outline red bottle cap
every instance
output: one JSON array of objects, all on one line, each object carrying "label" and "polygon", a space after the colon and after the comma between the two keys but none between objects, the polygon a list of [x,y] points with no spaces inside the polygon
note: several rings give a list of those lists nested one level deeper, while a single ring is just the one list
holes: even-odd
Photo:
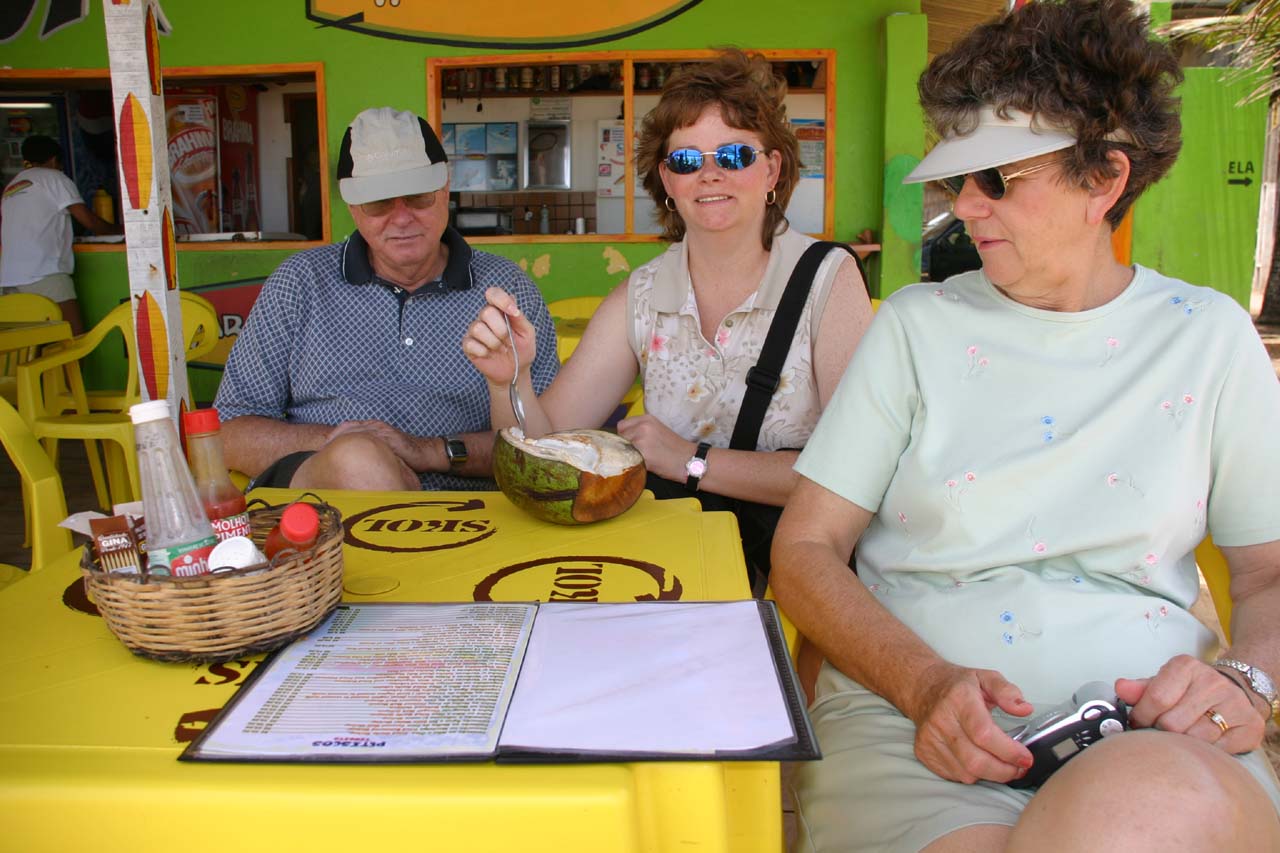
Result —
[{"label": "red bottle cap", "polygon": [[183,413],[183,425],[187,435],[208,433],[219,431],[220,422],[217,410],[212,408],[188,411]]},{"label": "red bottle cap", "polygon": [[318,512],[311,505],[304,503],[293,503],[283,511],[279,524],[280,533],[289,541],[295,543],[306,543],[316,538],[318,534],[319,522]]}]

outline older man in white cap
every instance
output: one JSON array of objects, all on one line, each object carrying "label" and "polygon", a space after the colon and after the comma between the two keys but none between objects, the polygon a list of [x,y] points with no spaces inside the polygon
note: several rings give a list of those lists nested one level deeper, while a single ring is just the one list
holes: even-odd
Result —
[{"label": "older man in white cap", "polygon": [[269,277],[231,353],[215,404],[222,418],[227,464],[254,477],[254,485],[373,490],[492,488],[488,389],[483,377],[470,368],[457,342],[484,303],[484,289],[496,285],[510,292],[539,331],[533,380],[540,393],[557,373],[554,327],[537,287],[515,264],[497,256],[473,250],[448,223],[448,167],[446,154],[431,126],[414,114],[383,107],[361,111],[343,137],[337,167],[339,190],[358,228],[346,241],[292,255]]}]

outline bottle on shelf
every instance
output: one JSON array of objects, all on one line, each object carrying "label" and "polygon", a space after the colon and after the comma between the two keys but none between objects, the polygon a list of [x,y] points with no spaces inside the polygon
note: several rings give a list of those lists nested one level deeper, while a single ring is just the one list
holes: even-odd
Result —
[{"label": "bottle on shelf", "polygon": [[146,550],[148,558],[148,574],[184,577],[209,573],[209,555],[217,541],[213,529],[202,507],[193,479],[182,454],[169,403],[162,399],[135,404],[129,409],[134,431],[146,529]]},{"label": "bottle on shelf", "polygon": [[273,560],[277,555],[287,551],[302,553],[311,550],[315,546],[319,531],[319,516],[313,506],[299,502],[288,505],[282,513],[280,521],[268,534],[264,542],[263,552],[268,561]]},{"label": "bottle on shelf", "polygon": [[100,187],[92,194],[92,208],[95,215],[107,222],[114,224],[115,220],[114,207],[114,203],[111,196],[105,189]]},{"label": "bottle on shelf", "polygon": [[549,87],[551,91],[559,91],[561,83],[561,70],[559,65],[551,65],[549,71]]},{"label": "bottle on shelf", "polygon": [[217,409],[209,408],[184,412],[183,423],[187,437],[187,457],[193,476],[197,492],[219,542],[231,537],[248,536],[250,531],[245,496],[231,481],[224,460]]},{"label": "bottle on shelf", "polygon": [[546,203],[542,204],[539,216],[539,234],[550,234],[550,210]]}]

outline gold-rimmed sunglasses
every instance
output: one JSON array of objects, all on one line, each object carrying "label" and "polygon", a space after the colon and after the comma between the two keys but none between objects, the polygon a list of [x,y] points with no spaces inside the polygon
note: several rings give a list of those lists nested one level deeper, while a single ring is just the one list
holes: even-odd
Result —
[{"label": "gold-rimmed sunglasses", "polygon": [[1002,200],[1008,189],[1008,184],[1013,180],[1042,170],[1059,162],[1058,160],[1051,160],[1007,174],[996,167],[992,167],[969,173],[938,179],[939,183],[954,196],[958,196],[962,191],[966,178],[972,178],[980,191],[991,200]]},{"label": "gold-rimmed sunglasses", "polygon": [[389,198],[364,203],[357,205],[364,214],[373,217],[380,217],[388,214],[393,210],[397,198],[403,202],[405,206],[413,210],[422,210],[430,208],[434,205],[438,191],[428,192]]}]

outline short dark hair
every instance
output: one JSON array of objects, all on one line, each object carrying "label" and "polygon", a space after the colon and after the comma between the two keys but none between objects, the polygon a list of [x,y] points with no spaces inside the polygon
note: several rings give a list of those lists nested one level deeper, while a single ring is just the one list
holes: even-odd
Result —
[{"label": "short dark hair", "polygon": [[50,137],[41,135],[34,135],[26,138],[23,142],[21,148],[21,156],[25,162],[35,165],[43,164],[56,157],[61,157],[62,151],[60,144]]},{"label": "short dark hair", "polygon": [[781,156],[781,166],[775,187],[776,201],[766,207],[762,244],[766,251],[771,249],[772,239],[786,221],[785,210],[799,178],[799,143],[788,122],[785,105],[786,82],[775,75],[771,65],[761,54],[726,47],[710,62],[691,62],[676,70],[667,81],[657,105],[645,116],[636,145],[636,164],[645,188],[656,203],[659,223],[663,228],[663,239],[674,242],[683,239],[685,226],[679,214],[666,208],[667,194],[661,180],[659,165],[666,156],[669,137],[675,130],[695,124],[708,106],[719,106],[724,124],[759,135],[767,151],[778,151]]},{"label": "short dark hair", "polygon": [[919,99],[931,125],[940,136],[971,131],[981,107],[991,107],[1001,114],[1016,110],[1033,114],[1041,123],[1070,130],[1078,142],[1063,153],[1063,175],[1082,187],[1115,174],[1107,156],[1112,149],[1122,151],[1132,164],[1127,185],[1106,218],[1114,229],[1137,198],[1171,169],[1181,147],[1179,101],[1172,93],[1184,77],[1172,49],[1151,37],[1148,18],[1129,0],[1037,0],[975,28],[931,62],[918,82]]}]

